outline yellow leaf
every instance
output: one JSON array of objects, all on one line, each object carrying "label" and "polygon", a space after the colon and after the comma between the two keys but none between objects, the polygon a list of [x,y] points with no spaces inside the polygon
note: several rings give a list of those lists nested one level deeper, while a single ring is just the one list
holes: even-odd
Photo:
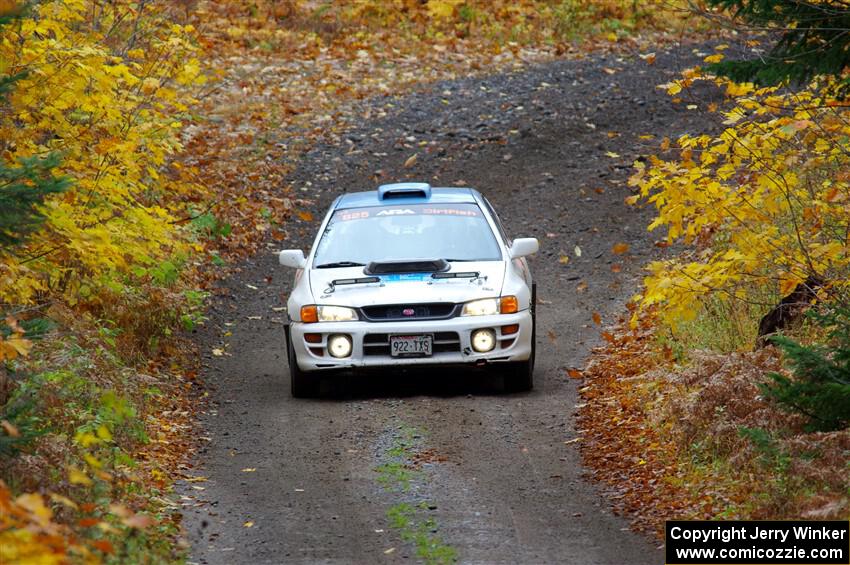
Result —
[{"label": "yellow leaf", "polygon": [[51,500],[56,503],[61,504],[65,506],[74,510],[78,510],[79,506],[72,500],[60,494],[54,493],[49,494]]},{"label": "yellow leaf", "polygon": [[97,434],[98,438],[102,440],[107,442],[112,440],[112,435],[109,429],[105,425],[101,425],[97,430]]},{"label": "yellow leaf", "polygon": [[95,435],[89,432],[80,431],[76,434],[74,438],[75,442],[82,446],[83,448],[87,448],[93,445],[100,443],[100,439]]},{"label": "yellow leaf", "polygon": [[452,18],[458,5],[462,4],[465,0],[428,0],[426,7],[429,16],[436,19],[448,19]]},{"label": "yellow leaf", "polygon": [[91,454],[87,453],[83,455],[83,459],[94,469],[99,469],[103,466],[102,462]]},{"label": "yellow leaf", "polygon": [[41,496],[36,493],[28,493],[18,496],[15,500],[16,504],[30,512],[39,522],[45,525],[49,523],[53,515],[51,509],[45,505]]},{"label": "yellow leaf", "polygon": [[92,480],[83,472],[78,469],[74,467],[70,467],[68,474],[70,484],[89,486],[93,484]]},{"label": "yellow leaf", "polygon": [[158,79],[150,77],[145,79],[142,83],[142,92],[148,95],[152,94],[157,91],[160,87],[160,83]]}]

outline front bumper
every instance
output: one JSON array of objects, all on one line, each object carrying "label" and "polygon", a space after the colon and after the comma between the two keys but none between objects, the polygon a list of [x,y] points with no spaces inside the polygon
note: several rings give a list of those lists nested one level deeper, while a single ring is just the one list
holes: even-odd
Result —
[{"label": "front bumper", "polygon": [[[290,340],[299,368],[304,371],[338,370],[343,369],[437,365],[455,365],[510,362],[529,360],[532,348],[532,317],[529,310],[512,314],[502,314],[491,316],[458,317],[446,320],[374,322],[323,322],[307,324],[293,321],[290,326]],[[433,334],[433,355],[426,357],[392,357],[389,352],[389,335],[415,335],[419,334]],[[470,344],[472,331],[485,328],[494,329],[498,342],[492,351],[485,353],[475,352]],[[328,353],[327,344],[328,337],[334,334],[350,335],[353,346],[351,356],[344,358],[334,358]],[[321,334],[320,342],[308,343],[304,336],[308,334]],[[519,325],[519,330],[512,333],[503,333],[503,326]]]}]

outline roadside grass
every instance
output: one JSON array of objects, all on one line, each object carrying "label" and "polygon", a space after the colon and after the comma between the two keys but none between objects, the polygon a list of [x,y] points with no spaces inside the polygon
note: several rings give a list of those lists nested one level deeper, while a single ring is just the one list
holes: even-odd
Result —
[{"label": "roadside grass", "polygon": [[728,353],[750,349],[755,341],[759,320],[768,308],[758,303],[733,302],[716,296],[707,296],[700,312],[695,319],[681,322],[677,327],[660,327],[656,333],[659,344],[670,348],[675,360],[682,363],[688,362],[692,351],[710,351],[720,353]]},{"label": "roadside grass", "polygon": [[[6,433],[0,438],[0,476],[7,482],[0,484],[0,557],[6,562],[42,558],[43,552],[115,563],[168,562],[182,559],[183,547],[174,543],[181,522],[177,504],[170,499],[170,476],[189,451],[187,435],[192,426],[184,388],[191,385],[185,376],[167,369],[140,373],[139,352],[163,347],[158,338],[176,323],[177,312],[170,315],[172,323],[151,334],[132,333],[143,342],[134,344],[113,325],[56,305],[44,312],[52,328],[46,335],[30,336],[35,344],[29,357],[6,365],[7,376],[15,385],[0,412]],[[188,357],[190,350],[175,352],[171,342],[167,348],[175,366],[180,356]],[[37,532],[33,537],[21,536],[21,529]],[[47,534],[59,537],[43,547]],[[10,493],[38,493],[11,497]]]},{"label": "roadside grass", "polygon": [[381,462],[375,469],[378,483],[387,491],[405,499],[387,508],[386,515],[389,526],[398,532],[402,541],[415,547],[416,556],[429,565],[443,565],[458,562],[458,554],[456,549],[446,544],[438,534],[438,522],[427,514],[434,506],[416,492],[412,492],[412,487],[427,483],[427,475],[415,462],[422,447],[422,433],[415,428],[403,424],[398,427],[393,437],[391,446],[378,455]]}]

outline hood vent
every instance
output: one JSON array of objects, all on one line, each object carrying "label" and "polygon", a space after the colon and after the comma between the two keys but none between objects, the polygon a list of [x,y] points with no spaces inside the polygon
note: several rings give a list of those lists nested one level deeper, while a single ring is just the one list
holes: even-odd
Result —
[{"label": "hood vent", "polygon": [[442,259],[436,259],[434,260],[408,260],[400,261],[370,262],[364,270],[364,274],[370,275],[395,274],[416,273],[427,273],[444,272],[448,270],[450,266],[448,262]]}]

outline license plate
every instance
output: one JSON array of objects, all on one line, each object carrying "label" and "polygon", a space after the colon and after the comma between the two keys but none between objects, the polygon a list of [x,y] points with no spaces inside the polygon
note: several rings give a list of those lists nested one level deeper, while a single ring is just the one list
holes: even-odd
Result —
[{"label": "license plate", "polygon": [[407,357],[428,356],[432,355],[432,335],[397,335],[395,336],[390,336],[391,357]]}]

